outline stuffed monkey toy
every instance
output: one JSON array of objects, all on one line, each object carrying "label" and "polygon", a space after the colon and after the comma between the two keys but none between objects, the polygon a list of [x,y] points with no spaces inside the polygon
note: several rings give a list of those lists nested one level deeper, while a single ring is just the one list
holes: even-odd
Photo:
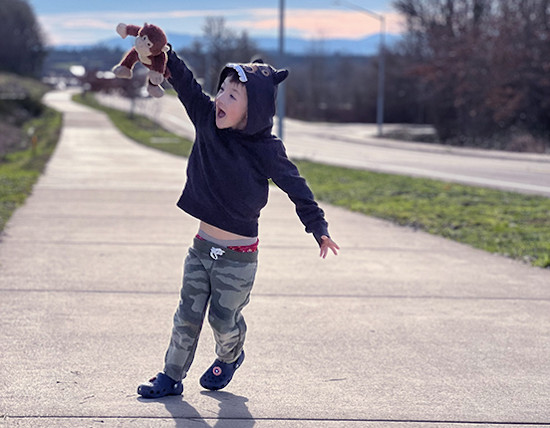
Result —
[{"label": "stuffed monkey toy", "polygon": [[134,65],[139,61],[149,69],[147,89],[148,93],[153,97],[159,98],[163,96],[164,91],[160,84],[171,75],[166,67],[167,61],[167,53],[169,49],[166,36],[162,29],[154,25],[145,23],[143,27],[121,23],[117,25],[116,31],[123,39],[130,35],[136,37],[135,45],[125,56],[119,64],[113,68],[114,74],[120,78],[131,78]]}]

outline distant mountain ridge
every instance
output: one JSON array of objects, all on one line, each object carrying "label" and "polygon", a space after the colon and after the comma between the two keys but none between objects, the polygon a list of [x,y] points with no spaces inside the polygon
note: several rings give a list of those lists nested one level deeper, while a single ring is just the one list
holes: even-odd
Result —
[{"label": "distant mountain ridge", "polygon": [[[380,38],[378,33],[361,39],[308,39],[293,37],[286,37],[284,41],[284,47],[286,53],[303,55],[311,53],[334,54],[369,56],[377,54],[379,48]],[[134,38],[130,37],[126,39],[122,39],[118,37],[114,37],[103,41],[95,45],[61,46],[56,47],[56,49],[84,49],[99,45],[102,45],[125,50],[131,48],[134,42]],[[192,42],[202,37],[187,34],[167,33],[168,40],[176,50],[191,46]],[[258,37],[256,38],[250,37],[261,49],[268,52],[279,51],[278,38],[274,37]],[[401,40],[402,36],[394,34],[386,34],[385,41],[387,46],[392,46]]]}]

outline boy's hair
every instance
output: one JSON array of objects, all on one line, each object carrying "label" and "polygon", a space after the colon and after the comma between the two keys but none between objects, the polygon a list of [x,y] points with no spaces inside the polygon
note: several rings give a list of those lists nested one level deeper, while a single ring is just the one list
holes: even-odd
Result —
[{"label": "boy's hair", "polygon": [[236,70],[231,68],[228,68],[225,74],[224,80],[228,77],[230,78],[230,82],[243,85],[244,84],[239,78],[239,76]]}]

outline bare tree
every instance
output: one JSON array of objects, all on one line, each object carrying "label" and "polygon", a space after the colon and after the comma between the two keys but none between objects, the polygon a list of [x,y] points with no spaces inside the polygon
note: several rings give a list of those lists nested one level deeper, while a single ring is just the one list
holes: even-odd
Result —
[{"label": "bare tree", "polygon": [[437,131],[441,139],[456,143],[480,145],[496,137],[492,143],[497,146],[514,133],[527,133],[536,138],[547,138],[550,133],[550,122],[548,65],[550,32],[550,0],[396,0],[394,6],[406,16],[408,29],[406,46],[408,50],[410,69],[426,87]]},{"label": "bare tree", "polygon": [[[217,84],[217,78],[224,65],[229,62],[248,62],[258,53],[256,45],[249,37],[246,30],[239,34],[235,31],[227,27],[224,17],[207,17],[203,29],[204,34],[203,41],[205,54],[204,69],[204,89],[208,92],[215,93]],[[197,49],[197,42],[195,42],[195,49]]]}]

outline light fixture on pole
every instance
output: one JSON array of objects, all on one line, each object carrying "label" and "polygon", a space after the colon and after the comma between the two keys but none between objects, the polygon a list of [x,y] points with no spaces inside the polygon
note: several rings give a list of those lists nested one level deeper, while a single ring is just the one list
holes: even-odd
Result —
[{"label": "light fixture on pole", "polygon": [[384,91],[385,69],[385,57],[384,53],[385,49],[385,17],[382,15],[371,11],[367,9],[345,0],[335,0],[333,4],[341,5],[369,15],[380,21],[380,28],[379,59],[378,81],[377,96],[377,126],[378,130],[377,134],[380,138],[383,134],[384,110]]}]

